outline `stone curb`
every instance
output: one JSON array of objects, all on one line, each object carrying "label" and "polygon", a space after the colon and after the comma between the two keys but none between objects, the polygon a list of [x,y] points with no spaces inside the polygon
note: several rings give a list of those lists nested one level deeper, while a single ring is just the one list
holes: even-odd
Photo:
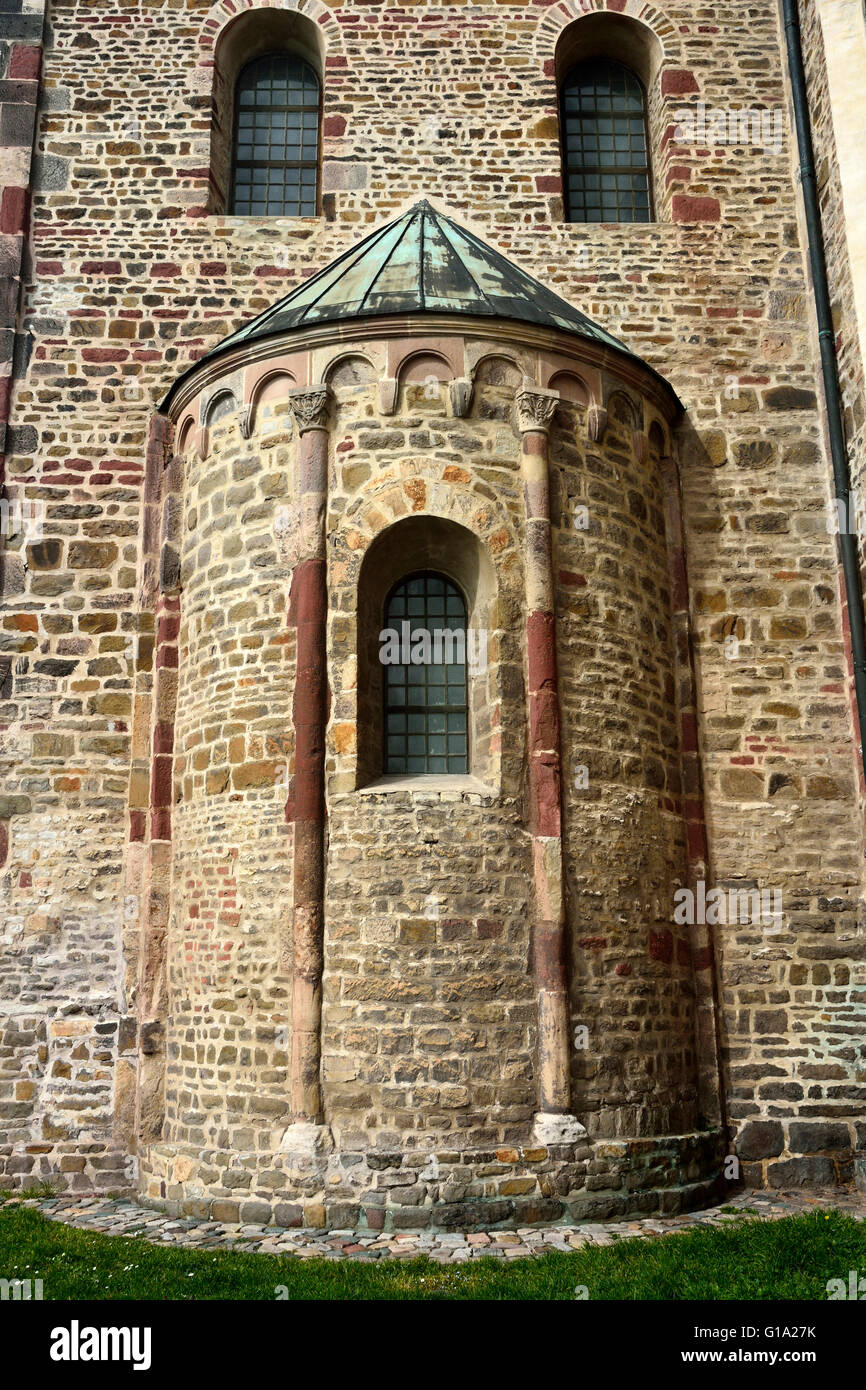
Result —
[{"label": "stone curb", "polygon": [[746,1218],[776,1220],[814,1210],[838,1210],[866,1220],[866,1198],[853,1190],[828,1194],[743,1192],[710,1209],[666,1218],[655,1216],[629,1221],[469,1233],[409,1232],[379,1235],[374,1232],[328,1231],[307,1228],[288,1231],[272,1227],[171,1218],[143,1207],[130,1199],[80,1198],[8,1199],[0,1207],[23,1205],[42,1212],[49,1220],[96,1233],[142,1239],[152,1244],[193,1249],[221,1249],[307,1258],[371,1260],[426,1255],[438,1263],[459,1263],[486,1255],[507,1259],[558,1251],[566,1253],[588,1246],[606,1246],[618,1239],[660,1237],[701,1227],[725,1225]]}]

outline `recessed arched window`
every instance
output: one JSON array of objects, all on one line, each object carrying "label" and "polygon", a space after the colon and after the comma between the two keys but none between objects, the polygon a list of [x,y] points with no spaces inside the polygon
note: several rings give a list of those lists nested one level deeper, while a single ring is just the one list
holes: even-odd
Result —
[{"label": "recessed arched window", "polygon": [[639,79],[624,65],[608,59],[596,58],[579,62],[566,73],[561,90],[561,120],[567,220],[574,222],[648,222],[652,219],[645,94]]},{"label": "recessed arched window", "polygon": [[236,87],[234,152],[231,210],[233,214],[260,217],[287,216],[316,216],[317,202],[321,89],[318,77],[310,64],[300,57],[279,52],[255,59],[241,70]]},{"label": "recessed arched window", "polygon": [[468,772],[467,605],[457,585],[440,573],[426,571],[403,578],[391,591],[386,601],[380,653],[384,674],[384,769],[385,773],[427,774]]}]

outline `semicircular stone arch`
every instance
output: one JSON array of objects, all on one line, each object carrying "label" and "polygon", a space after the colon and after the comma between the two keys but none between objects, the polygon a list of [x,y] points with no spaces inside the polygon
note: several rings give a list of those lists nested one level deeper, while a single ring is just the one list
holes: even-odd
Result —
[{"label": "semicircular stone arch", "polygon": [[270,9],[297,13],[316,24],[323,37],[327,56],[343,53],[343,40],[341,27],[332,12],[318,0],[221,0],[210,9],[202,24],[199,42],[200,54],[196,70],[199,83],[204,72],[206,83],[210,83],[218,43],[228,26],[248,11]]},{"label": "semicircular stone arch", "polygon": [[645,4],[643,0],[619,0],[562,0],[544,12],[537,26],[533,41],[533,49],[539,63],[544,63],[547,75],[555,76],[555,55],[558,42],[564,31],[576,21],[594,14],[608,13],[612,16],[626,16],[638,21],[647,28],[663,49],[663,64],[679,61],[681,54],[681,42],[676,26],[657,5]]},{"label": "semicircular stone arch", "polygon": [[381,532],[406,515],[422,515],[456,523],[474,532],[488,549],[498,570],[502,568],[507,587],[519,594],[522,581],[520,551],[515,530],[503,516],[502,510],[468,483],[469,475],[453,465],[447,465],[440,479],[429,477],[429,464],[424,461],[410,471],[407,464],[402,478],[372,479],[347,508],[331,538],[333,550],[349,568],[341,582],[357,583],[364,553]]},{"label": "semicircular stone arch", "polygon": [[[490,787],[510,785],[520,775],[515,748],[504,757],[497,731],[502,727],[503,668],[506,663],[520,668],[519,615],[523,589],[523,566],[515,529],[503,519],[502,511],[464,482],[404,476],[399,479],[372,481],[347,511],[332,536],[329,563],[329,598],[332,628],[348,651],[359,653],[356,679],[346,678],[336,651],[333,655],[335,721],[330,737],[340,773],[365,786],[379,774],[375,755],[381,741],[378,721],[380,700],[374,651],[379,631],[377,600],[368,598],[370,573],[381,579],[387,567],[364,565],[369,552],[385,554],[402,537],[406,571],[431,568],[449,574],[471,595],[468,621],[477,649],[485,655],[472,681],[471,772]],[[478,585],[466,581],[474,547]],[[449,564],[449,543],[456,547]],[[348,756],[341,756],[341,737]]]}]

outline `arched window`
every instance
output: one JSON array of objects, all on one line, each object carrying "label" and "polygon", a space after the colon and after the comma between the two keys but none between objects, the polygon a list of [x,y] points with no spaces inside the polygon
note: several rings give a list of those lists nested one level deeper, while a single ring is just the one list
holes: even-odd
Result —
[{"label": "arched window", "polygon": [[234,155],[231,209],[233,214],[260,217],[287,216],[316,216],[317,207],[321,86],[311,64],[293,54],[277,53],[255,59],[241,70],[236,87]]},{"label": "arched window", "polygon": [[388,773],[468,773],[467,603],[456,585],[442,574],[426,571],[405,577],[391,590],[385,605],[381,653],[384,671],[384,771]]},{"label": "arched window", "polygon": [[647,222],[651,220],[650,174],[647,147],[646,104],[644,90],[638,78],[625,65],[600,57],[579,62],[567,72],[562,84],[561,113],[567,219],[573,222]]}]

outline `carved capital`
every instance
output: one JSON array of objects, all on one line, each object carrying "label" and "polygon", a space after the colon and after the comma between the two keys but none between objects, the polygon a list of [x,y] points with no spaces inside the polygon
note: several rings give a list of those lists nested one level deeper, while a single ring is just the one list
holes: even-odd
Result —
[{"label": "carved capital", "polygon": [[592,404],[587,411],[587,433],[590,440],[595,443],[601,443],[606,432],[608,419],[608,413],[606,409],[596,404]]},{"label": "carved capital", "polygon": [[545,389],[526,383],[516,395],[517,422],[520,434],[534,431],[546,433],[552,420],[560,397],[558,392]]},{"label": "carved capital", "polygon": [[635,430],[633,433],[633,443],[635,455],[637,462],[641,464],[646,463],[649,457],[649,439],[647,433],[641,430]]},{"label": "carved capital", "polygon": [[327,385],[321,384],[305,388],[300,388],[290,392],[290,405],[300,434],[313,429],[327,429],[330,391]]},{"label": "carved capital", "polygon": [[243,439],[247,440],[251,437],[252,417],[252,407],[248,405],[239,409],[238,414],[238,420],[240,432]]}]

